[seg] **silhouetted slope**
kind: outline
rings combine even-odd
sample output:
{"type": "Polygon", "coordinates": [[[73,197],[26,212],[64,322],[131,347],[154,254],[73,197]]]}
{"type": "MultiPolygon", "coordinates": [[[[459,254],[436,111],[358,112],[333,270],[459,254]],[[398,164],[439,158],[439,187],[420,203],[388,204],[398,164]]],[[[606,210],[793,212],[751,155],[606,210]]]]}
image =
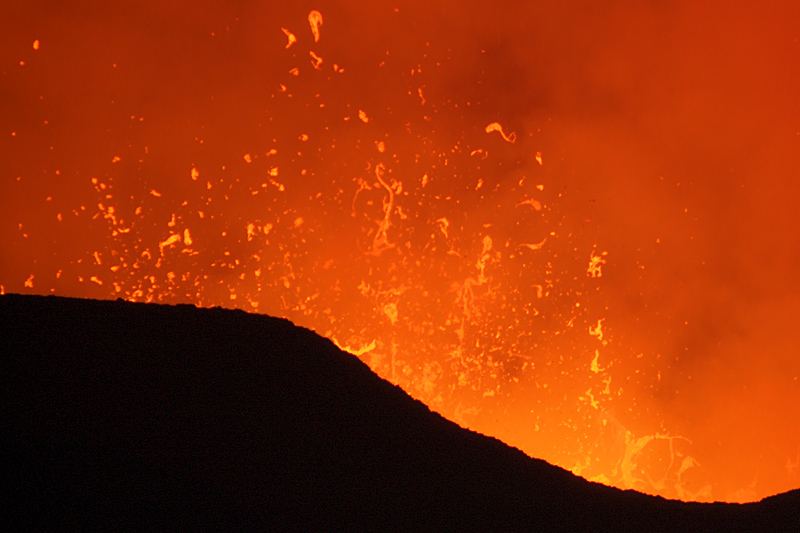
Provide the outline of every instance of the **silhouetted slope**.
{"type": "Polygon", "coordinates": [[[686,504],[592,484],[493,439],[462,429],[373,374],[366,365],[315,334],[283,320],[236,311],[33,296],[0,295],[0,342],[4,413],[2,419],[4,485],[11,491],[1,516],[14,527],[61,529],[195,529],[491,531],[673,531],[800,530],[800,490],[749,505],[686,504]]]}

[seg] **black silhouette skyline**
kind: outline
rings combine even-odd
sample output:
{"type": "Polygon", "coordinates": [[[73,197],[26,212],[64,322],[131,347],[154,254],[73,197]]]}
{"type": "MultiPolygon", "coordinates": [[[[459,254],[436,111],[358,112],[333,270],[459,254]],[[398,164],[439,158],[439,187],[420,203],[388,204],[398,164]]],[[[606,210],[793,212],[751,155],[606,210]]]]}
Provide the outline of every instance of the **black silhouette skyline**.
{"type": "Polygon", "coordinates": [[[321,337],[286,320],[230,310],[9,294],[0,296],[0,379],[3,385],[3,469],[7,494],[2,518],[6,530],[111,530],[460,531],[797,531],[800,526],[800,489],[750,504],[684,503],[593,484],[493,439],[458,427],[373,373],[365,364],[321,337]]]}

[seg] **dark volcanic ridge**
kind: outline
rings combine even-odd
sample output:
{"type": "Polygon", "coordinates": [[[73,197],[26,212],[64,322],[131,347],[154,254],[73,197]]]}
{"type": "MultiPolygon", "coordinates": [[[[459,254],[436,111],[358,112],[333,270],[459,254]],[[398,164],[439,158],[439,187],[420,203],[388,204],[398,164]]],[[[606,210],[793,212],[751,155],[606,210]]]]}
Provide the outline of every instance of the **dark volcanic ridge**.
{"type": "Polygon", "coordinates": [[[0,368],[3,390],[2,434],[6,529],[145,529],[196,530],[223,529],[397,531],[800,531],[800,489],[746,505],[683,503],[593,484],[486,436],[458,427],[373,373],[364,363],[321,337],[286,320],[228,310],[35,296],[0,295],[0,368]]]}

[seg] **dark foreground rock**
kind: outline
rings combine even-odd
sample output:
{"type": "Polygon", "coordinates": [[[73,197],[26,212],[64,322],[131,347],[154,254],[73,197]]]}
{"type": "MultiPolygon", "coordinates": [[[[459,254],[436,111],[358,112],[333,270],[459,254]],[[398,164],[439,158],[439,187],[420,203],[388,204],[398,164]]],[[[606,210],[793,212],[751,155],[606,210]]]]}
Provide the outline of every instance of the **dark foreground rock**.
{"type": "Polygon", "coordinates": [[[1,427],[3,482],[6,494],[0,519],[4,529],[117,530],[474,531],[800,531],[800,489],[752,504],[688,504],[593,484],[493,439],[462,429],[373,374],[368,367],[327,340],[283,320],[236,311],[35,296],[0,295],[0,380],[3,403],[1,427]]]}

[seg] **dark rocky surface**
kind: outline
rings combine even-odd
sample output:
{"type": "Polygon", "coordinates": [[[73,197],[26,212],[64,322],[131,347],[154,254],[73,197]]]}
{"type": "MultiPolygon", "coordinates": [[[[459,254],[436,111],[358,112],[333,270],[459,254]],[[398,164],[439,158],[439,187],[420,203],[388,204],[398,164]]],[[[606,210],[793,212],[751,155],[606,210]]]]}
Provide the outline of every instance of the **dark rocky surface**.
{"type": "Polygon", "coordinates": [[[683,503],[593,484],[495,440],[458,427],[380,378],[354,356],[340,351],[333,343],[281,319],[228,310],[35,296],[0,295],[0,380],[3,400],[2,425],[4,497],[3,529],[96,530],[481,531],[800,531],[800,489],[746,505],[683,503]]]}

